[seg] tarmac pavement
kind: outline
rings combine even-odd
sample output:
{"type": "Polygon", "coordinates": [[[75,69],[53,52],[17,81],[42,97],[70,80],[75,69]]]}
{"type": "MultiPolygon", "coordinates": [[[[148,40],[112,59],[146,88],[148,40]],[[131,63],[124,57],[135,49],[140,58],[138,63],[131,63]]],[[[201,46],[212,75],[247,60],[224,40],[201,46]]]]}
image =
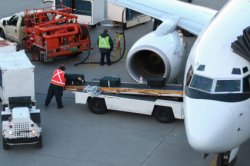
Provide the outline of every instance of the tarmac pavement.
{"type": "MultiPolygon", "coordinates": [[[[97,64],[87,64],[76,66],[73,65],[80,61],[88,54],[86,52],[79,56],[70,58],[68,57],[58,58],[55,62],[43,64],[44,63],[31,62],[36,66],[35,71],[35,83],[37,107],[41,109],[44,147],[40,150],[32,146],[17,146],[8,151],[4,151],[0,145],[0,166],[46,166],[149,166],[209,166],[215,156],[210,154],[207,159],[203,160],[200,153],[193,150],[189,145],[187,141],[183,120],[177,120],[173,123],[167,124],[158,123],[154,117],[144,115],[120,112],[116,111],[111,111],[103,115],[92,114],[86,105],[75,104],[73,93],[68,91],[64,92],[63,100],[64,108],[60,110],[57,109],[55,99],[53,99],[47,110],[44,106],[44,103],[48,88],[50,79],[53,71],[59,64],[64,63],[67,69],[66,73],[75,73],[84,74],[87,80],[97,79],[107,75],[119,75],[123,81],[132,82],[125,68],[125,58],[121,61],[110,66],[105,65],[101,66],[97,64]]],[[[7,16],[27,8],[31,9],[44,6],[49,4],[44,5],[38,0],[0,0],[0,17],[7,16]]],[[[126,30],[127,51],[137,39],[152,30],[152,22],[126,30]]],[[[99,26],[91,30],[92,45],[95,49],[91,51],[90,57],[87,61],[99,61],[99,53],[96,44],[97,36],[102,32],[105,27],[99,26]]],[[[250,165],[250,159],[247,157],[250,149],[250,140],[240,147],[237,164],[239,166],[246,166],[250,165]]],[[[227,0],[193,0],[193,3],[208,6],[218,10],[227,0]]],[[[189,51],[195,39],[194,37],[187,38],[189,51]]],[[[113,27],[108,27],[111,36],[120,29],[113,27]]]]}

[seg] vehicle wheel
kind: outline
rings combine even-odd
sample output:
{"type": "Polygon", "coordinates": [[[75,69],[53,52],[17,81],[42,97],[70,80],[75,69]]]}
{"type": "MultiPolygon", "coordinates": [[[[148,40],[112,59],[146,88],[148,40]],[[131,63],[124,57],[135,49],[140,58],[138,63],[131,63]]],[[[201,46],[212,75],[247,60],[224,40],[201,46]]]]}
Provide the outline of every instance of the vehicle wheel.
{"type": "Polygon", "coordinates": [[[160,122],[161,123],[166,123],[173,122],[175,119],[172,109],[168,107],[161,107],[159,106],[155,108],[154,113],[156,120],[160,122]]]}
{"type": "Polygon", "coordinates": [[[88,101],[88,106],[92,113],[97,114],[103,114],[107,112],[108,111],[106,105],[105,100],[102,98],[89,98],[88,101]]]}
{"type": "Polygon", "coordinates": [[[42,134],[41,134],[38,140],[37,144],[37,148],[42,148],[43,147],[42,134]]]}
{"type": "Polygon", "coordinates": [[[96,29],[97,24],[92,25],[90,27],[94,29],[95,27],[96,29]]]}
{"type": "Polygon", "coordinates": [[[10,147],[7,143],[6,139],[4,138],[2,138],[3,146],[4,151],[5,150],[9,150],[10,148],[10,147]]]}
{"type": "Polygon", "coordinates": [[[4,32],[1,28],[0,31],[0,37],[4,39],[6,39],[6,37],[4,32]]]}
{"type": "Polygon", "coordinates": [[[32,59],[32,60],[38,62],[40,61],[40,49],[38,47],[34,46],[34,48],[33,46],[31,51],[32,59]]]}

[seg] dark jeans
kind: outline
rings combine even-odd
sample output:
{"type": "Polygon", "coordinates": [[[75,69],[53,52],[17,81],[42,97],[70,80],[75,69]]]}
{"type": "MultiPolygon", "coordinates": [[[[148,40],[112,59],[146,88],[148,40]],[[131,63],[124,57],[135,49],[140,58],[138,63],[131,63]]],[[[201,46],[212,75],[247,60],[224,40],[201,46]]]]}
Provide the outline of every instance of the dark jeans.
{"type": "Polygon", "coordinates": [[[62,86],[58,86],[53,84],[50,84],[47,95],[45,102],[45,106],[48,106],[50,103],[53,97],[54,96],[55,96],[57,104],[58,109],[59,108],[62,108],[63,107],[62,103],[62,99],[61,99],[63,95],[63,88],[62,86]]]}
{"type": "Polygon", "coordinates": [[[111,64],[110,57],[110,52],[105,52],[107,53],[101,53],[101,56],[100,65],[103,65],[104,63],[104,59],[106,55],[107,64],[110,65],[111,64]]]}

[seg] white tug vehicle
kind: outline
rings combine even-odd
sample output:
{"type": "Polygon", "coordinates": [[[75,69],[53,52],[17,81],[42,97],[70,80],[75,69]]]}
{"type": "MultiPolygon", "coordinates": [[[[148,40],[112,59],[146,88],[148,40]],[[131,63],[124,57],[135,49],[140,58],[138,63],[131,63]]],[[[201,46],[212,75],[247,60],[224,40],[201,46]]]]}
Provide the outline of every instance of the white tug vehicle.
{"type": "Polygon", "coordinates": [[[41,122],[40,117],[40,110],[36,108],[35,94],[34,85],[34,67],[31,63],[23,50],[19,51],[16,51],[16,45],[0,38],[0,97],[3,108],[1,112],[2,130],[2,141],[4,150],[10,149],[10,145],[36,144],[38,148],[42,148],[42,129],[40,125],[41,122]]]}

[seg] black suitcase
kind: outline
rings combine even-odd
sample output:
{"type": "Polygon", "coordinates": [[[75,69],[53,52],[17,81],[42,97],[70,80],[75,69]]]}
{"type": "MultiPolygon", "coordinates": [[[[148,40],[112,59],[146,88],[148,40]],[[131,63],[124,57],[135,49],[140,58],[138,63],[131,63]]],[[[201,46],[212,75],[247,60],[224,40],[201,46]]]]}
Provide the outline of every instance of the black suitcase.
{"type": "Polygon", "coordinates": [[[85,79],[84,75],[80,74],[66,74],[66,85],[69,86],[82,86],[84,84],[85,80],[85,79]]]}
{"type": "Polygon", "coordinates": [[[100,86],[103,87],[116,87],[120,86],[121,82],[119,77],[117,76],[104,76],[104,77],[100,79],[100,86]]]}
{"type": "Polygon", "coordinates": [[[147,86],[152,87],[161,87],[165,86],[166,82],[166,79],[164,78],[155,78],[153,79],[147,80],[147,86]]]}

